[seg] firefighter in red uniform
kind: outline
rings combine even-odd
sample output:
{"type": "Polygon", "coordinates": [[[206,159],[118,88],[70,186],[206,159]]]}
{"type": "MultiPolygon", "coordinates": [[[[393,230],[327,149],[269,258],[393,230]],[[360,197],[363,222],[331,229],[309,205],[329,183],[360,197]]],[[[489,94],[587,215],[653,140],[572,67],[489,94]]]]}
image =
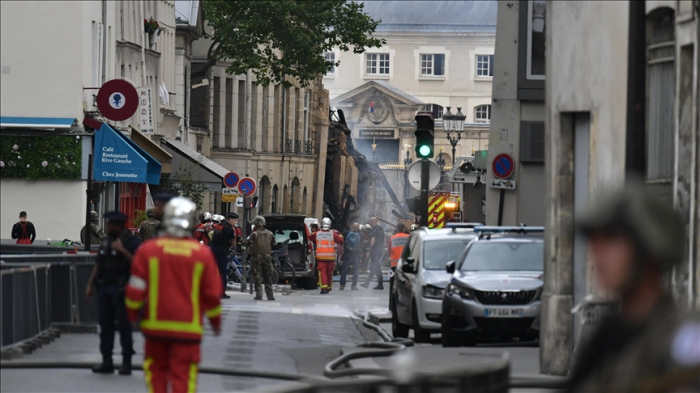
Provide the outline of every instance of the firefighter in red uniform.
{"type": "Polygon", "coordinates": [[[136,321],[142,308],[143,312],[139,327],[146,339],[143,366],[148,392],[196,392],[201,339],[203,334],[203,314],[208,317],[216,335],[220,334],[221,324],[221,281],[218,276],[216,263],[209,248],[198,243],[192,236],[196,220],[196,205],[186,198],[178,197],[172,199],[165,207],[163,216],[164,236],[150,240],[143,244],[134,257],[125,299],[129,318],[132,322],[136,321]]]}
{"type": "Polygon", "coordinates": [[[321,294],[328,294],[332,287],[332,278],[336,257],[336,244],[343,245],[343,238],[335,231],[330,230],[331,220],[327,217],[322,219],[321,227],[322,229],[314,233],[310,237],[310,241],[316,245],[316,258],[321,290],[321,294]]]}
{"type": "Polygon", "coordinates": [[[207,231],[207,227],[211,225],[211,217],[212,219],[211,213],[206,212],[202,214],[201,222],[196,226],[194,233],[194,238],[198,241],[202,242],[205,245],[209,245],[210,241],[207,231]]]}

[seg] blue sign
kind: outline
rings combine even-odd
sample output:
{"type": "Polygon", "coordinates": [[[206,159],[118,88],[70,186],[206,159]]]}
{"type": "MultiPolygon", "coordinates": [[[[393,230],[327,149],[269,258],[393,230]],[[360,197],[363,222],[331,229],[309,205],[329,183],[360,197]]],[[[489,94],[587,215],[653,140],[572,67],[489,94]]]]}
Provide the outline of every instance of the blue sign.
{"type": "Polygon", "coordinates": [[[238,184],[238,188],[241,194],[248,196],[248,195],[252,195],[256,190],[256,182],[252,178],[246,177],[240,180],[238,184]]]}
{"type": "Polygon", "coordinates": [[[118,131],[103,123],[100,129],[95,132],[95,145],[93,179],[101,181],[124,182],[159,184],[160,178],[161,164],[131,140],[118,131]]]}
{"type": "Polygon", "coordinates": [[[231,188],[235,187],[237,186],[239,181],[239,175],[233,172],[229,172],[229,173],[225,175],[224,180],[226,187],[231,188]]]}

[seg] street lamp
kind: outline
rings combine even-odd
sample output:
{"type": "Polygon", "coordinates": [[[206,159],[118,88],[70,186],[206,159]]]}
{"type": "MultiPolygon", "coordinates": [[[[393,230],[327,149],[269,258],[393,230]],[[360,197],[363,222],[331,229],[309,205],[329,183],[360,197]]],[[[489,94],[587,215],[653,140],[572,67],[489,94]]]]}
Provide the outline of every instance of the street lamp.
{"type": "Polygon", "coordinates": [[[461,111],[461,107],[458,107],[458,111],[455,115],[451,113],[451,107],[447,107],[447,112],[443,114],[443,127],[449,141],[452,147],[452,164],[454,167],[455,161],[455,156],[456,146],[461,139],[461,135],[463,131],[464,123],[466,117],[461,111]],[[453,131],[457,134],[456,138],[452,136],[453,131]]]}
{"type": "Polygon", "coordinates": [[[444,171],[445,164],[446,164],[444,159],[443,156],[443,148],[444,147],[440,146],[440,152],[438,158],[438,159],[436,162],[436,164],[440,167],[441,171],[444,171]]]}

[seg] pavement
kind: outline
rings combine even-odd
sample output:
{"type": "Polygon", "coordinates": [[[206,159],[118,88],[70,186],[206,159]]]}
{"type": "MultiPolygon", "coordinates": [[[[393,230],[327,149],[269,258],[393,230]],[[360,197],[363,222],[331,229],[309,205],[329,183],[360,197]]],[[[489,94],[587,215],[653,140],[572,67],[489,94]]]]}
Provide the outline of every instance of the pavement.
{"type": "MultiPolygon", "coordinates": [[[[222,367],[239,370],[269,371],[322,377],[324,366],[342,353],[366,342],[382,341],[377,333],[364,327],[350,316],[370,312],[384,329],[390,332],[388,320],[388,284],[383,291],[367,289],[339,291],[339,284],[334,282],[334,289],[329,295],[320,295],[317,290],[291,290],[281,285],[275,295],[276,301],[254,301],[252,295],[235,290],[227,291],[231,298],[223,301],[223,319],[222,334],[216,338],[208,327],[202,344],[202,367],[222,367]]],[[[144,392],[145,386],[141,370],[135,371],[132,376],[96,375],[85,369],[43,369],[39,372],[28,369],[1,369],[0,374],[0,388],[1,392],[144,392]]],[[[431,343],[418,345],[406,351],[415,365],[425,369],[437,371],[472,362],[481,362],[506,355],[511,357],[511,374],[537,375],[539,371],[539,349],[536,343],[504,343],[486,344],[471,348],[441,348],[439,335],[434,335],[431,343]]],[[[100,359],[98,334],[64,334],[55,341],[16,361],[42,362],[47,361],[89,362],[99,363],[100,359]]],[[[269,392],[291,384],[269,379],[200,374],[199,392],[269,392]]],[[[353,361],[352,365],[358,367],[391,367],[397,364],[395,359],[388,357],[353,361]]],[[[143,339],[140,333],[134,333],[135,362],[141,363],[143,358],[143,339]]],[[[516,390],[520,392],[536,392],[540,390],[516,390]]],[[[121,362],[120,356],[115,355],[115,362],[121,362]]],[[[115,344],[115,352],[119,352],[119,345],[115,344]]]]}

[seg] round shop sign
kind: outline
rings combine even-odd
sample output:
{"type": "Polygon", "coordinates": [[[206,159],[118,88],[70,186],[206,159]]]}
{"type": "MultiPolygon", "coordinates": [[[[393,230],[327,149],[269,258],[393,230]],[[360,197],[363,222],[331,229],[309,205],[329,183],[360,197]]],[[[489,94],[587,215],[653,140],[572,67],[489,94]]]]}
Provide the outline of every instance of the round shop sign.
{"type": "Polygon", "coordinates": [[[97,96],[97,105],[100,112],[105,118],[114,121],[122,121],[131,118],[135,113],[138,107],[138,95],[135,87],[129,81],[122,79],[114,79],[105,83],[99,90],[97,96]]]}

